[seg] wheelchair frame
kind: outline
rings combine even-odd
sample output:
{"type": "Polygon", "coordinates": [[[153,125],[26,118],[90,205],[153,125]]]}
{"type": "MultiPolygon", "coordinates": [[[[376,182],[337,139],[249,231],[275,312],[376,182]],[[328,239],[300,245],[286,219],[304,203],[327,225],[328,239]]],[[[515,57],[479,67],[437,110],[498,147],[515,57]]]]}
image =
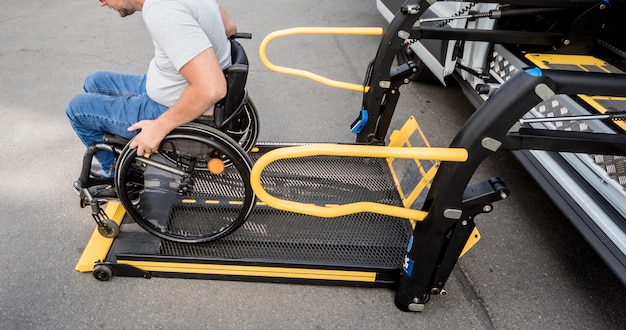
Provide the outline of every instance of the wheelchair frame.
{"type": "MultiPolygon", "coordinates": [[[[167,136],[178,134],[189,134],[201,136],[206,141],[218,140],[220,144],[227,146],[237,154],[236,158],[249,169],[251,167],[249,159],[242,155],[251,150],[255,144],[258,136],[259,124],[257,111],[245,88],[248,72],[248,59],[244,49],[235,39],[241,38],[249,39],[253,36],[249,33],[238,33],[230,37],[231,47],[232,65],[224,70],[227,86],[227,95],[215,105],[213,117],[202,116],[192,122],[177,129],[167,136]]],[[[98,232],[104,237],[113,238],[119,234],[119,225],[108,217],[101,206],[106,201],[93,196],[88,188],[104,184],[115,185],[118,192],[118,197],[127,210],[134,209],[133,201],[129,198],[125,185],[127,166],[120,172],[119,168],[122,160],[133,156],[133,151],[128,148],[129,140],[110,134],[105,134],[104,138],[105,142],[89,146],[83,158],[83,164],[78,182],[80,186],[79,192],[81,201],[81,207],[90,207],[92,217],[96,223],[98,232]],[[100,151],[111,152],[115,157],[116,177],[103,179],[91,177],[90,172],[94,155],[100,151]]],[[[223,236],[235,229],[245,221],[245,215],[230,228],[212,236],[211,240],[223,236]]],[[[148,231],[158,236],[165,237],[162,232],[144,223],[137,221],[148,231]]],[[[246,208],[250,209],[253,205],[254,195],[246,196],[246,208]]],[[[188,178],[191,174],[174,169],[168,169],[188,178]]],[[[147,158],[141,157],[144,163],[156,164],[147,158]]],[[[135,211],[134,216],[139,216],[135,211]]]]}

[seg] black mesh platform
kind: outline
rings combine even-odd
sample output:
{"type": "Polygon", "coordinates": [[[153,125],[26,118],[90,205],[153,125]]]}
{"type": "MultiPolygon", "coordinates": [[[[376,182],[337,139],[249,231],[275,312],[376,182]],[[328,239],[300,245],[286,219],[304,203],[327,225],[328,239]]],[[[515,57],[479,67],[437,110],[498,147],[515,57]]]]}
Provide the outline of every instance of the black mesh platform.
{"type": "MultiPolygon", "coordinates": [[[[114,242],[109,258],[131,258],[193,261],[203,263],[236,263],[310,266],[316,268],[331,267],[335,268],[348,267],[352,269],[382,269],[398,275],[412,230],[409,220],[368,213],[363,213],[335,218],[321,218],[276,210],[258,202],[246,223],[235,232],[217,241],[199,244],[186,244],[157,239],[137,227],[127,215],[124,221],[120,235],[114,242]]],[[[265,189],[271,194],[280,198],[319,205],[342,204],[363,201],[368,201],[400,206],[401,201],[391,176],[386,160],[380,159],[337,157],[311,157],[277,161],[271,164],[263,173],[262,180],[265,189]]]]}

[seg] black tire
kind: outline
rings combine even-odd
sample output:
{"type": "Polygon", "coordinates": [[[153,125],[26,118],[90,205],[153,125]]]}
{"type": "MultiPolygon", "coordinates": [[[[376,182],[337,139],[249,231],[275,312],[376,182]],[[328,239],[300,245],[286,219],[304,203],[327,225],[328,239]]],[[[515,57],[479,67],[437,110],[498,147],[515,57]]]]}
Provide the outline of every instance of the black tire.
{"type": "Polygon", "coordinates": [[[106,219],[102,221],[102,225],[98,225],[97,229],[100,235],[107,238],[116,238],[119,233],[120,228],[119,227],[117,223],[112,220],[108,219],[106,219]]]}
{"type": "Polygon", "coordinates": [[[244,105],[243,113],[235,122],[228,125],[229,127],[225,128],[224,132],[230,137],[237,141],[242,148],[248,153],[256,144],[259,132],[259,117],[255,105],[247,95],[246,98],[244,105]]]}
{"type": "Polygon", "coordinates": [[[215,240],[231,233],[245,222],[254,205],[255,197],[250,184],[250,170],[253,162],[239,144],[222,132],[204,125],[191,123],[176,129],[165,137],[157,153],[148,158],[138,157],[135,150],[127,148],[122,152],[116,171],[116,184],[120,201],[135,222],[150,233],[164,239],[187,243],[200,243],[215,240]],[[210,162],[220,164],[221,171],[210,170],[210,162]]]}
{"type": "Polygon", "coordinates": [[[398,65],[402,65],[410,61],[414,61],[417,66],[417,71],[409,77],[410,80],[418,82],[434,82],[437,78],[435,76],[430,70],[412,50],[407,42],[397,51],[396,58],[398,65]]]}
{"type": "Polygon", "coordinates": [[[92,274],[98,281],[110,281],[113,276],[113,272],[110,266],[103,264],[99,264],[95,266],[94,267],[92,274]]]}
{"type": "Polygon", "coordinates": [[[254,104],[247,94],[241,108],[236,115],[228,119],[218,128],[212,118],[202,117],[193,122],[216,128],[225,133],[240,145],[246,152],[250,152],[256,144],[259,133],[259,118],[258,113],[254,104]]]}

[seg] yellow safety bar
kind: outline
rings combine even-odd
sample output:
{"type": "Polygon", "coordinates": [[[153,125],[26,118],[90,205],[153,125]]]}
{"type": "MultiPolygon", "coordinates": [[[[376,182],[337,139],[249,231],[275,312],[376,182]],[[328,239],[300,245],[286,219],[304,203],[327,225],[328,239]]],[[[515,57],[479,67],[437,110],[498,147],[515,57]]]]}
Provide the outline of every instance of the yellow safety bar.
{"type": "Polygon", "coordinates": [[[371,35],[378,36],[383,34],[383,29],[379,27],[364,27],[342,28],[316,27],[301,27],[275,31],[271,33],[264,38],[261,44],[259,52],[262,63],[269,69],[276,72],[281,73],[304,77],[329,86],[339,88],[365,93],[369,91],[369,86],[338,81],[324,77],[309,71],[279,66],[275,65],[268,60],[266,53],[267,45],[274,39],[281,37],[290,36],[300,34],[336,34],[363,35],[371,35]]]}
{"type": "Polygon", "coordinates": [[[388,158],[423,159],[444,161],[463,162],[467,160],[468,156],[467,150],[460,148],[436,148],[416,147],[412,148],[400,147],[320,144],[275,149],[265,154],[256,161],[251,171],[251,185],[257,197],[268,205],[276,209],[325,218],[336,217],[363,212],[367,212],[422,221],[426,217],[427,212],[402,207],[370,202],[359,202],[341,205],[333,205],[321,206],[279,199],[269,194],[263,187],[261,181],[261,175],[263,171],[269,164],[278,160],[314,156],[334,156],[357,157],[388,158]]]}

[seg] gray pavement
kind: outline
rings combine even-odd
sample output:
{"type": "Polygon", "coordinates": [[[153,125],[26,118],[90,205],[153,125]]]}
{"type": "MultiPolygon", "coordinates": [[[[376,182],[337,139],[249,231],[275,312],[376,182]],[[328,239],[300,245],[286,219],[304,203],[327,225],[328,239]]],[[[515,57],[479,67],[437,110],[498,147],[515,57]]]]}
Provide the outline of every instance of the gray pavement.
{"type": "MultiPolygon", "coordinates": [[[[91,275],[73,271],[94,226],[87,209],[81,209],[70,185],[77,178],[84,149],[71,130],[64,113],[68,101],[81,90],[83,78],[97,68],[144,73],[151,56],[152,46],[139,14],[121,20],[114,12],[99,8],[96,1],[70,0],[2,0],[0,6],[0,136],[3,143],[0,182],[0,329],[175,328],[202,329],[325,329],[344,328],[377,329],[613,329],[626,328],[626,290],[509,154],[499,152],[481,167],[475,177],[501,176],[514,193],[510,199],[496,204],[494,212],[477,219],[483,238],[457,265],[446,287],[448,296],[434,297],[422,314],[401,313],[393,304],[394,291],[377,289],[154,278],[150,280],[118,277],[109,282],[97,282],[91,275]]],[[[354,92],[337,90],[302,79],[269,72],[258,61],[257,50],[263,37],[274,30],[300,26],[385,26],[372,1],[235,0],[221,3],[238,22],[239,30],[254,33],[254,39],[242,42],[252,62],[248,89],[260,112],[262,141],[301,141],[354,142],[348,126],[357,115],[362,97],[354,92]]],[[[335,79],[361,83],[367,63],[375,55],[378,37],[311,37],[277,40],[270,49],[270,58],[278,64],[313,70],[335,79]]],[[[446,146],[472,111],[457,88],[413,83],[404,87],[394,124],[396,128],[410,115],[415,115],[434,146],[446,146]]]]}

